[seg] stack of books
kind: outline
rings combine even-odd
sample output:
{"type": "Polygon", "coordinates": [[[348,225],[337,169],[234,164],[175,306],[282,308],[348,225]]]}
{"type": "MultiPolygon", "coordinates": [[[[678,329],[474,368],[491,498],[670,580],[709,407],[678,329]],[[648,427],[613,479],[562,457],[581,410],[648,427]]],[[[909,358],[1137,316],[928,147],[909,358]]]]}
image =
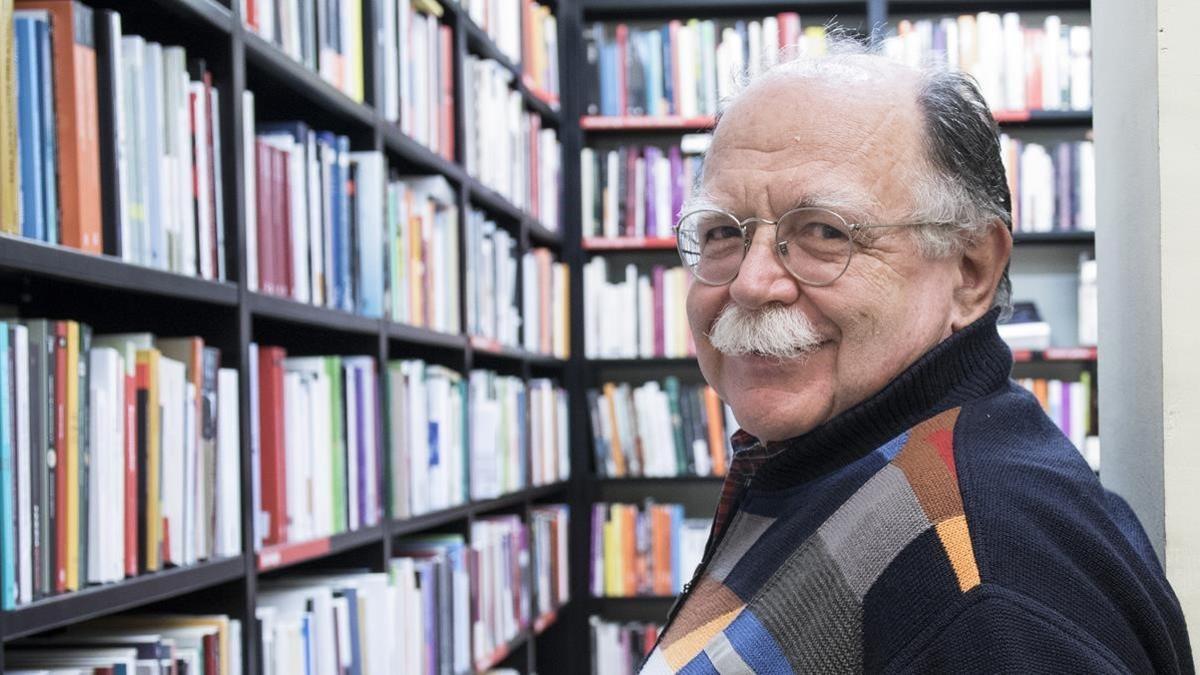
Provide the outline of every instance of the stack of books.
{"type": "Polygon", "coordinates": [[[545,485],[567,480],[570,476],[569,425],[568,397],[566,390],[555,381],[547,378],[534,378],[529,380],[529,408],[531,481],[533,485],[545,485]]]}
{"type": "Polygon", "coordinates": [[[630,262],[623,268],[624,275],[611,282],[607,258],[595,255],[583,268],[585,353],[588,358],[686,358],[696,354],[686,315],[686,295],[692,280],[692,273],[681,266],[671,267],[656,265],[646,272],[630,262]],[[617,316],[623,317],[622,321],[612,321],[617,316]]]}
{"type": "Polygon", "coordinates": [[[250,359],[252,402],[252,461],[256,477],[257,544],[264,546],[301,542],[379,524],[382,515],[381,478],[383,470],[382,445],[380,441],[380,400],[375,360],[368,356],[344,356],[288,357],[284,347],[251,344],[250,359]]]}
{"type": "Polygon", "coordinates": [[[242,622],[222,614],[199,615],[179,614],[147,614],[114,616],[71,626],[67,631],[5,644],[5,663],[9,673],[217,673],[237,675],[242,674],[242,622]]]}
{"type": "Polygon", "coordinates": [[[518,376],[500,375],[492,370],[471,370],[469,377],[470,443],[470,493],[473,500],[493,498],[528,487],[528,453],[529,443],[527,423],[528,401],[525,381],[518,376]]]}
{"type": "Polygon", "coordinates": [[[187,54],[182,46],[166,46],[122,33],[120,14],[110,10],[95,10],[81,3],[19,0],[12,23],[15,65],[3,84],[10,87],[0,99],[0,120],[7,122],[0,143],[0,232],[116,257],[145,266],[216,280],[226,279],[225,234],[219,92],[204,60],[187,54]]]}
{"type": "Polygon", "coordinates": [[[820,22],[802,28],[800,16],[792,11],[754,21],[675,20],[660,25],[594,24],[584,33],[586,65],[585,69],[586,113],[590,115],[619,116],[670,116],[691,117],[716,115],[719,101],[735,91],[737,74],[746,73],[752,76],[774,65],[785,49],[814,54],[824,53],[827,33],[820,22]]]}
{"type": "Polygon", "coordinates": [[[1091,60],[1092,42],[1090,26],[1065,24],[1058,15],[1050,15],[1038,20],[1015,13],[981,12],[932,20],[901,20],[884,41],[884,52],[892,58],[916,66],[930,59],[939,60],[953,69],[965,71],[975,77],[985,98],[995,110],[1014,111],[1039,110],[1090,110],[1092,105],[1091,60]]]}
{"type": "Polygon", "coordinates": [[[1092,141],[1059,142],[1049,147],[1038,143],[1023,141],[1006,134],[1000,134],[1001,153],[1012,194],[1014,232],[1095,231],[1095,153],[1092,141]]]}
{"type": "Polygon", "coordinates": [[[685,198],[692,193],[702,167],[702,153],[707,150],[711,136],[707,134],[688,134],[676,146],[621,146],[604,151],[585,147],[581,152],[581,192],[583,237],[673,237],[673,229],[685,198]]]}
{"type": "Polygon", "coordinates": [[[530,511],[531,562],[537,593],[536,620],[550,617],[570,599],[569,553],[568,542],[569,508],[564,504],[535,505],[530,511]]]}
{"type": "Polygon", "coordinates": [[[468,545],[461,534],[422,536],[400,540],[393,550],[400,556],[390,561],[389,571],[392,584],[402,595],[396,628],[407,635],[399,638],[397,658],[392,661],[390,672],[439,673],[463,673],[472,671],[472,632],[476,628],[478,592],[482,573],[474,545],[468,545]]]}
{"type": "Polygon", "coordinates": [[[385,0],[377,4],[381,22],[380,34],[382,81],[382,90],[378,104],[385,120],[398,126],[403,133],[449,161],[455,161],[454,115],[453,31],[451,27],[440,23],[444,10],[437,0],[385,0]]]}
{"type": "Polygon", "coordinates": [[[384,162],[382,154],[374,151],[352,152],[348,137],[312,130],[303,121],[254,125],[252,105],[245,121],[255,135],[253,149],[246,147],[245,167],[248,175],[257,176],[248,202],[256,206],[247,212],[247,257],[250,287],[263,293],[375,317],[383,317],[383,188],[384,162]]]}
{"type": "Polygon", "coordinates": [[[393,176],[387,186],[386,232],[386,270],[384,281],[388,317],[393,321],[455,334],[461,332],[459,265],[459,214],[456,193],[442,176],[393,176]]]}
{"type": "Polygon", "coordinates": [[[462,504],[466,501],[467,459],[466,455],[467,423],[467,386],[461,374],[445,367],[412,359],[389,362],[387,372],[389,435],[389,511],[392,518],[405,518],[462,504]]]}
{"type": "Polygon", "coordinates": [[[512,88],[514,75],[508,68],[497,62],[468,55],[465,65],[465,165],[468,173],[553,231],[559,229],[558,204],[561,187],[560,172],[561,147],[554,129],[542,127],[541,116],[525,110],[523,96],[512,88]]]}
{"type": "Polygon", "coordinates": [[[95,335],[89,325],[67,320],[27,319],[0,321],[0,608],[9,609],[36,599],[206,559],[236,555],[241,551],[240,460],[237,371],[220,367],[221,353],[197,337],[159,338],[147,333],[95,335]]]}
{"type": "Polygon", "coordinates": [[[700,561],[711,526],[711,519],[685,518],[682,504],[656,504],[648,502],[644,506],[598,502],[592,508],[591,574],[590,585],[592,595],[598,597],[670,596],[679,593],[700,561]]]}
{"type": "Polygon", "coordinates": [[[730,408],[720,401],[715,390],[706,385],[683,385],[674,377],[668,377],[662,383],[651,381],[635,387],[627,383],[608,382],[587,392],[595,458],[598,475],[608,477],[633,477],[724,476],[731,449],[727,438],[736,427],[730,408]]]}
{"type": "Polygon", "coordinates": [[[552,105],[557,105],[560,95],[559,87],[560,77],[558,57],[558,27],[557,20],[550,8],[534,0],[522,0],[522,18],[524,37],[521,63],[525,83],[539,98],[552,105]]]}
{"type": "Polygon", "coordinates": [[[344,0],[335,4],[319,0],[238,0],[246,28],[279,47],[291,58],[319,74],[321,78],[358,102],[364,102],[364,3],[360,0],[344,0]]]}
{"type": "Polygon", "coordinates": [[[469,209],[466,220],[466,289],[467,331],[470,335],[483,337],[506,346],[518,346],[520,342],[521,313],[517,305],[518,240],[508,231],[499,227],[479,210],[469,209]]]}
{"type": "Polygon", "coordinates": [[[555,262],[553,253],[550,249],[538,247],[527,251],[522,258],[522,309],[524,316],[524,349],[535,354],[551,355],[563,359],[569,358],[570,340],[570,268],[565,262],[555,262]]]}
{"type": "Polygon", "coordinates": [[[592,646],[592,672],[619,675],[634,675],[642,661],[649,655],[658,639],[662,627],[656,623],[638,622],[619,622],[607,621],[598,616],[590,616],[589,621],[592,646]]]}

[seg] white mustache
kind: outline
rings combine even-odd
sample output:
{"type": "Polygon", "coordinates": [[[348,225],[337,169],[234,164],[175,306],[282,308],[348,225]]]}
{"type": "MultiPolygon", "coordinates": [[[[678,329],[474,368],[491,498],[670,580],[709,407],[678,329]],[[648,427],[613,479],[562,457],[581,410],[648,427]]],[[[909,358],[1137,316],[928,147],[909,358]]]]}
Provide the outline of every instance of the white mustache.
{"type": "Polygon", "coordinates": [[[775,304],[756,311],[750,311],[731,303],[718,316],[708,336],[713,347],[723,354],[734,356],[760,354],[781,359],[795,358],[808,354],[820,346],[824,340],[804,313],[775,304]]]}

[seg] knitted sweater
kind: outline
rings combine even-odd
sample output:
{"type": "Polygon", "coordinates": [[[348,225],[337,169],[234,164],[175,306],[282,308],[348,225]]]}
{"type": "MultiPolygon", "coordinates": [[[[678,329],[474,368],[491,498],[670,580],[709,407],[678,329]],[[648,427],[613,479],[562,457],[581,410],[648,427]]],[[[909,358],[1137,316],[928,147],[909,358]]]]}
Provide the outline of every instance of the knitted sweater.
{"type": "Polygon", "coordinates": [[[1009,380],[1012,355],[996,333],[994,311],[931,350],[876,395],[799,438],[763,444],[741,430],[734,437],[735,453],[702,563],[671,614],[661,640],[643,666],[643,675],[666,673],[1000,672],[1023,673],[1194,672],[1181,608],[1138,521],[1125,502],[1102,487],[1076,449],[1045,415],[1036,399],[1009,380]]]}

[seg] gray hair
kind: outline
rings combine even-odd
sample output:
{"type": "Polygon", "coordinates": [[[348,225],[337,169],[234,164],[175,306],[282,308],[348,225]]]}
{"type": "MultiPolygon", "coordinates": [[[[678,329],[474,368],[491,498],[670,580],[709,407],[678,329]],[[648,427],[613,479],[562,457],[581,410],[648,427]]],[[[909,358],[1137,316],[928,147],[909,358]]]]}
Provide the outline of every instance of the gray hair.
{"type": "MultiPolygon", "coordinates": [[[[942,257],[961,252],[981,239],[997,221],[1012,231],[1011,196],[1001,156],[997,125],[975,79],[969,74],[948,69],[945,65],[932,59],[917,69],[919,79],[917,102],[923,116],[926,150],[926,170],[913,188],[914,210],[909,219],[930,225],[914,228],[920,252],[928,257],[942,257]]],[[[866,81],[876,70],[869,65],[882,60],[905,67],[855,38],[839,27],[827,27],[828,35],[824,54],[806,54],[793,48],[781,52],[776,64],[752,78],[739,73],[734,93],[721,101],[718,116],[736,102],[750,85],[780,76],[815,77],[835,82],[866,81]]],[[[993,306],[1000,308],[1002,318],[1011,314],[1011,283],[1007,265],[994,293],[993,306]]]]}

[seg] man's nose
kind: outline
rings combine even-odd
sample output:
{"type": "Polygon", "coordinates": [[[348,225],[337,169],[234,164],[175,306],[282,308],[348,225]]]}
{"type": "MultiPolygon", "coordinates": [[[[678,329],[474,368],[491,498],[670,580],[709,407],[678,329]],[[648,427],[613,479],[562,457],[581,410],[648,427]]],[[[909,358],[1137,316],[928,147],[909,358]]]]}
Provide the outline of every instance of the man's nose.
{"type": "Polygon", "coordinates": [[[775,225],[760,223],[755,229],[750,245],[742,262],[738,275],[731,283],[730,298],[745,308],[756,309],[770,303],[792,304],[799,296],[799,284],[783,265],[776,252],[775,225]]]}

